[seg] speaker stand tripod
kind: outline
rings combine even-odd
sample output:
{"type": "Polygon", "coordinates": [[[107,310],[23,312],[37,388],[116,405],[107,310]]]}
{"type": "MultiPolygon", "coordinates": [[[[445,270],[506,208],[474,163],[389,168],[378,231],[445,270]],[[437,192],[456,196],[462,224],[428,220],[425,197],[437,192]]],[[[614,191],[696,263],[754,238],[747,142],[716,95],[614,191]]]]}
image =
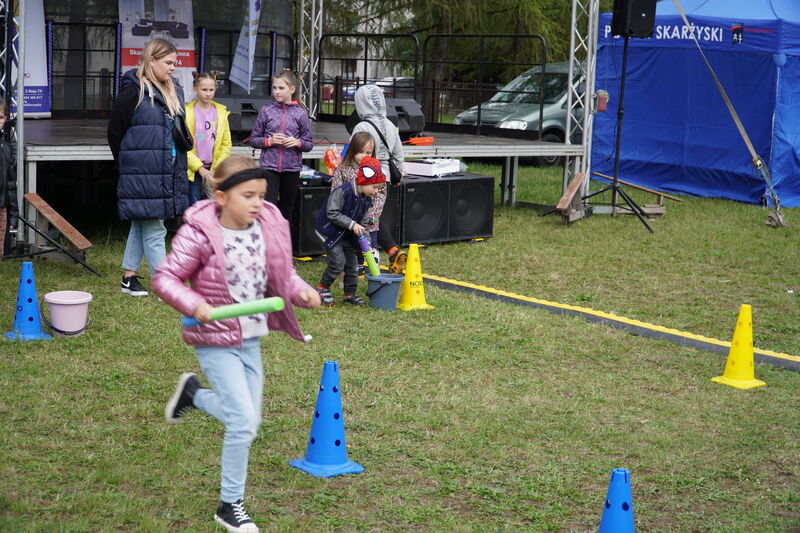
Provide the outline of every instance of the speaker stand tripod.
{"type": "Polygon", "coordinates": [[[617,116],[615,143],[615,154],[613,174],[612,179],[608,186],[602,188],[587,195],[582,198],[584,202],[593,197],[611,190],[611,202],[612,214],[616,214],[617,209],[625,209],[630,211],[638,217],[638,218],[651,233],[655,233],[653,229],[646,220],[646,215],[642,209],[624,190],[619,182],[619,166],[622,124],[624,113],[624,93],[626,78],[629,36],[625,34],[624,42],[619,102],[617,116]],[[623,198],[624,204],[619,203],[619,198],[623,198]]]}

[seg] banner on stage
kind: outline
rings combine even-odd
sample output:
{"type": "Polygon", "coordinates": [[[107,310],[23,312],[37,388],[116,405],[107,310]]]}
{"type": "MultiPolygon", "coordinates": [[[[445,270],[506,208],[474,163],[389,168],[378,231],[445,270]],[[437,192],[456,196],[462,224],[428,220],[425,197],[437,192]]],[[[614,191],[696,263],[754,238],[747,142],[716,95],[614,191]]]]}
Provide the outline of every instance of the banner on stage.
{"type": "Polygon", "coordinates": [[[192,4],[192,0],[156,0],[147,3],[142,0],[119,0],[119,16],[122,27],[121,48],[121,73],[137,67],[144,45],[154,38],[162,38],[171,42],[177,48],[177,64],[173,75],[183,87],[185,100],[190,101],[194,98],[192,72],[196,70],[196,64],[192,4]]]}
{"type": "Polygon", "coordinates": [[[251,81],[253,70],[257,36],[260,18],[261,0],[249,0],[249,10],[245,15],[231,68],[229,80],[246,90],[249,94],[251,90],[251,81]]]}
{"type": "MultiPolygon", "coordinates": [[[[24,116],[30,118],[49,118],[51,114],[51,90],[48,82],[47,67],[47,48],[45,34],[45,22],[43,0],[28,0],[25,5],[25,13],[23,38],[25,47],[24,54],[25,67],[24,86],[24,116]]],[[[12,64],[12,82],[16,88],[18,66],[15,59],[12,64]]],[[[12,112],[16,114],[16,106],[8,102],[12,112]]],[[[17,2],[15,16],[19,15],[19,6],[17,2]]],[[[14,41],[17,47],[18,41],[14,41]]],[[[16,90],[14,90],[15,96],[16,102],[16,90]]]]}

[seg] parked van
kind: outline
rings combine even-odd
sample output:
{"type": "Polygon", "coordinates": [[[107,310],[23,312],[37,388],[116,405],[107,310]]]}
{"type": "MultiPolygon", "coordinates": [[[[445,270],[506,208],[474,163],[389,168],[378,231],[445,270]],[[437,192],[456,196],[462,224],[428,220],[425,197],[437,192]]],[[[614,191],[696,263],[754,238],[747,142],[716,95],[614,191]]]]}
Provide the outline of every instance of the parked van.
{"type": "MultiPolygon", "coordinates": [[[[544,87],[542,141],[564,143],[567,112],[568,62],[547,64],[543,73],[541,65],[530,69],[517,77],[501,89],[486,102],[481,104],[481,125],[502,128],[526,130],[539,130],[541,86],[544,87]]],[[[474,106],[456,115],[453,124],[476,125],[478,114],[478,106],[474,106]]],[[[557,156],[537,158],[537,164],[548,165],[557,164],[561,159],[557,156]]],[[[573,142],[580,143],[582,139],[572,139],[573,142]]]]}

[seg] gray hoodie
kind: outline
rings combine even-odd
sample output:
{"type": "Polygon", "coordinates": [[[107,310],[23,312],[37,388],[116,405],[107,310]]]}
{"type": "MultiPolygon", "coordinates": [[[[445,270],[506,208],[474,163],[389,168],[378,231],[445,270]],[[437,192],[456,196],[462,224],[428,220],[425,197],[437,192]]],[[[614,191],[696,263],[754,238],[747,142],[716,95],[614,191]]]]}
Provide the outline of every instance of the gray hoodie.
{"type": "Polygon", "coordinates": [[[355,126],[352,133],[367,132],[373,136],[376,148],[376,156],[381,162],[383,172],[388,178],[389,174],[388,162],[391,154],[402,174],[405,174],[403,162],[404,156],[404,150],[396,126],[387,118],[385,97],[382,89],[375,85],[364,85],[357,90],[355,97],[355,103],[358,114],[362,121],[355,126]],[[364,120],[369,120],[377,126],[388,144],[388,150],[371,125],[364,120]]]}

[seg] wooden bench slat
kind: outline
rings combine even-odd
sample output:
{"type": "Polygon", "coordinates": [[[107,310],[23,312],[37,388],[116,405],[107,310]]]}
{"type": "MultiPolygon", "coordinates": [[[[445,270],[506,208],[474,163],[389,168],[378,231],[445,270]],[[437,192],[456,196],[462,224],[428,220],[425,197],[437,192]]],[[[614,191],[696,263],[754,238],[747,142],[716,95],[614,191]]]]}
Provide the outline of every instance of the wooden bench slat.
{"type": "Polygon", "coordinates": [[[569,206],[573,199],[573,198],[578,191],[585,177],[584,173],[578,173],[572,178],[560,200],[556,206],[556,210],[562,211],[567,210],[569,206]]]}
{"type": "Polygon", "coordinates": [[[74,246],[81,252],[92,247],[91,242],[87,239],[75,228],[36,193],[27,193],[23,196],[28,202],[74,246]]]}
{"type": "MultiPolygon", "coordinates": [[[[683,200],[679,198],[660,191],[659,191],[635,184],[625,181],[621,179],[617,178],[618,182],[626,186],[666,198],[679,203],[682,203],[683,200]]],[[[593,172],[591,174],[608,180],[613,181],[613,176],[608,176],[598,172],[593,172]]]]}

